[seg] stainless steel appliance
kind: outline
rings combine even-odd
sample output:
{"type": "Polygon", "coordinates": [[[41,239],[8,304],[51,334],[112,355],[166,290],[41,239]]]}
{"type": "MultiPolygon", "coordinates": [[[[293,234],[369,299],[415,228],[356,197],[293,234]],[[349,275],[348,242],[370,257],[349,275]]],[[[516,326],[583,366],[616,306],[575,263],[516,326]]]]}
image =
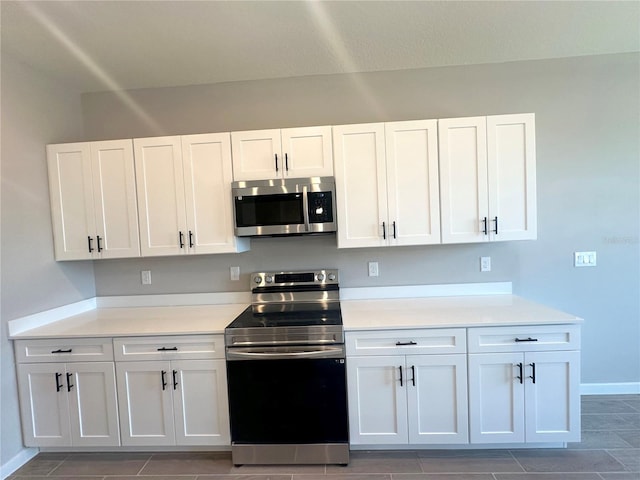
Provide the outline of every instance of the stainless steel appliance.
{"type": "Polygon", "coordinates": [[[348,464],[349,458],[348,427],[344,336],[339,299],[338,270],[317,270],[304,272],[277,272],[252,274],[252,304],[225,329],[226,358],[229,396],[233,464],[348,464]]]}
{"type": "Polygon", "coordinates": [[[234,209],[235,233],[238,236],[268,236],[313,234],[335,232],[337,227],[335,207],[335,182],[333,177],[313,177],[309,178],[283,179],[232,182],[232,190],[234,209]]]}

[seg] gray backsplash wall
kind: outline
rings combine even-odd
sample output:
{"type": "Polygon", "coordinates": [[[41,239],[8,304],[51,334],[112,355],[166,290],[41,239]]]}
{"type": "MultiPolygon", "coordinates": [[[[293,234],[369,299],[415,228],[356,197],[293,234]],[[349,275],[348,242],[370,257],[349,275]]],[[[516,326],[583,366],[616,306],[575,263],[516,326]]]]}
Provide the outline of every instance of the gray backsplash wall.
{"type": "Polygon", "coordinates": [[[92,140],[317,125],[323,125],[529,112],[536,113],[537,155],[538,240],[477,245],[451,245],[337,250],[333,236],[252,240],[252,250],[243,254],[99,261],[94,262],[97,295],[117,295],[248,290],[248,273],[265,269],[340,268],[343,287],[505,281],[512,281],[517,294],[584,317],[582,379],[583,383],[640,382],[639,227],[639,55],[631,54],[588,57],[347,75],[334,75],[129,91],[129,101],[146,114],[141,115],[111,92],[84,94],[83,103],[86,140],[92,140]],[[597,268],[573,268],[573,251],[594,250],[599,254],[597,268]],[[479,273],[479,256],[492,256],[492,273],[479,273]],[[380,263],[380,277],[367,277],[367,263],[370,259],[380,263]],[[153,285],[140,285],[140,270],[152,270],[153,285]],[[241,282],[229,281],[229,266],[241,266],[241,282]]]}

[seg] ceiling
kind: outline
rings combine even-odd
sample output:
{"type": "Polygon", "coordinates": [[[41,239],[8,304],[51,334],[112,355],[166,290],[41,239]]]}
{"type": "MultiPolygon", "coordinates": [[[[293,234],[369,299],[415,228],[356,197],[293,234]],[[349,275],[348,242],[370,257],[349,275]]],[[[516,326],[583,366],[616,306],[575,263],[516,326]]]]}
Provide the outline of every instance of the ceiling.
{"type": "Polygon", "coordinates": [[[604,1],[331,1],[17,1],[1,0],[1,51],[75,86],[83,92],[214,83],[337,73],[364,72],[579,56],[640,51],[640,2],[604,1]]]}

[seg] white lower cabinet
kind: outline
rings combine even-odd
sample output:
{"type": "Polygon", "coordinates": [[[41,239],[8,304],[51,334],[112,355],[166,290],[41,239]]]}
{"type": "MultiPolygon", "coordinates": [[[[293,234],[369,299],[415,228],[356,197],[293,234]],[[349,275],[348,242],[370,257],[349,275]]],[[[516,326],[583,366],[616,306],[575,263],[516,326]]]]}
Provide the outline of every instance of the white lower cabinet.
{"type": "MultiPolygon", "coordinates": [[[[32,357],[32,363],[18,363],[17,369],[24,444],[29,447],[99,447],[120,445],[114,364],[112,364],[113,351],[93,356],[98,357],[103,356],[107,361],[65,362],[43,361],[47,356],[32,357]]],[[[82,340],[73,340],[73,346],[46,340],[16,341],[16,355],[18,359],[29,357],[28,351],[49,349],[49,360],[57,355],[73,361],[74,351],[83,350],[82,340]]],[[[77,356],[89,357],[93,355],[86,354],[77,356]]]]}
{"type": "Polygon", "coordinates": [[[203,356],[203,349],[211,351],[204,341],[198,349],[193,348],[195,337],[185,337],[184,343],[177,337],[167,339],[167,343],[158,343],[157,347],[152,347],[146,339],[139,339],[141,343],[136,351],[135,340],[116,340],[116,360],[122,353],[130,360],[135,359],[137,350],[140,355],[160,355],[171,360],[116,361],[118,398],[121,414],[121,428],[122,444],[131,446],[212,445],[230,445],[227,392],[226,367],[224,358],[196,359],[183,358],[191,356],[203,356]]]}
{"type": "Polygon", "coordinates": [[[575,442],[580,440],[579,353],[579,326],[548,326],[544,327],[492,327],[469,330],[469,369],[470,439],[472,443],[575,442]],[[475,351],[488,353],[470,353],[475,351]]]}
{"type": "Polygon", "coordinates": [[[355,332],[347,334],[347,361],[350,431],[350,442],[354,445],[430,444],[468,444],[466,364],[464,329],[439,330],[435,329],[419,331],[355,332]],[[394,351],[398,353],[407,352],[412,354],[383,355],[394,351]],[[453,353],[439,354],[440,351],[453,353]]]}

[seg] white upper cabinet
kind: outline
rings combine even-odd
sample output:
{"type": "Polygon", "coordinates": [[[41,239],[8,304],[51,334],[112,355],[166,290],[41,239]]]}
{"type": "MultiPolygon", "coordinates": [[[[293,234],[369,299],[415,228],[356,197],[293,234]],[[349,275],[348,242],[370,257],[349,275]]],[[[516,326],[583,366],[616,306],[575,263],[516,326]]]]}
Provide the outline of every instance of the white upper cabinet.
{"type": "Polygon", "coordinates": [[[535,114],[516,114],[492,116],[438,120],[439,142],[441,220],[443,243],[471,243],[475,242],[535,239],[537,235],[536,217],[535,138],[535,114]]]}
{"type": "Polygon", "coordinates": [[[233,170],[233,179],[237,181],[324,176],[333,176],[333,166],[331,136],[331,127],[309,127],[232,132],[233,170]]]}
{"type": "Polygon", "coordinates": [[[47,145],[47,155],[53,228],[56,260],[67,260],[136,257],[140,255],[132,140],[107,141],[51,145],[47,145]]]}
{"type": "Polygon", "coordinates": [[[335,126],[333,129],[338,221],[338,248],[431,244],[440,242],[437,143],[437,121],[433,120],[335,126]]]}
{"type": "Polygon", "coordinates": [[[137,188],[141,237],[141,250],[143,256],[236,252],[246,250],[248,245],[246,241],[238,241],[233,234],[230,185],[231,179],[231,165],[229,133],[182,136],[134,139],[137,188]]]}

